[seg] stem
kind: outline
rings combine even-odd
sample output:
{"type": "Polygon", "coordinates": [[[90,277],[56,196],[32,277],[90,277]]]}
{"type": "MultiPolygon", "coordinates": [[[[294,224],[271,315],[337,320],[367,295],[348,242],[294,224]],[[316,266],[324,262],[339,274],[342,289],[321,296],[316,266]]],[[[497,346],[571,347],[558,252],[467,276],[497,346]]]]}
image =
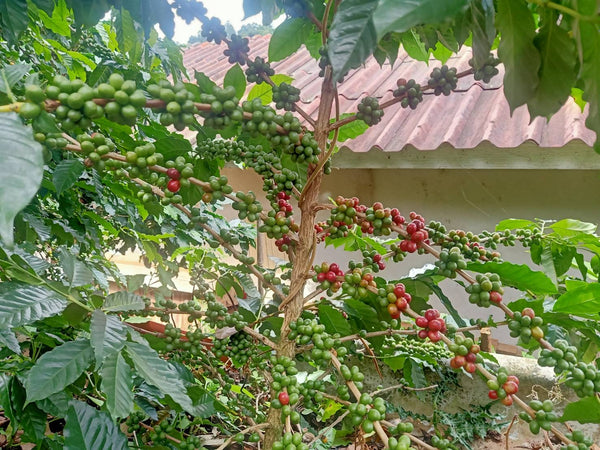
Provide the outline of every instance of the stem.
{"type": "MultiPolygon", "coordinates": [[[[270,425],[267,423],[262,423],[260,424],[254,425],[246,428],[240,431],[240,433],[246,434],[253,431],[263,429],[268,427],[270,425]]],[[[232,443],[235,437],[235,435],[233,435],[228,438],[222,445],[217,448],[217,450],[224,450],[228,445],[232,443]]]]}
{"type": "Polygon", "coordinates": [[[541,0],[526,0],[530,3],[535,4],[539,6],[546,7],[557,10],[564,14],[571,16],[576,19],[582,21],[594,22],[596,23],[600,22],[600,16],[590,16],[584,15],[575,10],[568,7],[551,1],[541,0]]]}

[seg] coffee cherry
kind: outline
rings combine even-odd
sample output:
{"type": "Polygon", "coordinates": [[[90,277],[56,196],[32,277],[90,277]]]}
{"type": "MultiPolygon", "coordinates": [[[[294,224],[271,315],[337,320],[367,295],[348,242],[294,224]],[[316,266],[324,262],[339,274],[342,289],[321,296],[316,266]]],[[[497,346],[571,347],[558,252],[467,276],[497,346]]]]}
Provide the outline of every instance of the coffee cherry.
{"type": "Polygon", "coordinates": [[[279,393],[278,398],[281,404],[283,405],[287,405],[290,403],[289,394],[285,391],[283,391],[279,393]]]}

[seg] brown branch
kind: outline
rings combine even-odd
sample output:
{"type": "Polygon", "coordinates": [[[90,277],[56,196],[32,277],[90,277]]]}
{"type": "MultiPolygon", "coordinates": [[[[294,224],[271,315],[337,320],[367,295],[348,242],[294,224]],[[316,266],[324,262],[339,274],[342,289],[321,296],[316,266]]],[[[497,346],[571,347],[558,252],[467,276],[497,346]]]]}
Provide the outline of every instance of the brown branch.
{"type": "MultiPolygon", "coordinates": [[[[248,427],[242,430],[238,433],[235,434],[237,434],[241,433],[246,434],[253,431],[268,428],[269,424],[265,422],[266,423],[262,423],[248,427]]],[[[232,443],[235,438],[236,435],[232,435],[220,446],[216,449],[219,450],[224,450],[228,445],[232,443]]]]}

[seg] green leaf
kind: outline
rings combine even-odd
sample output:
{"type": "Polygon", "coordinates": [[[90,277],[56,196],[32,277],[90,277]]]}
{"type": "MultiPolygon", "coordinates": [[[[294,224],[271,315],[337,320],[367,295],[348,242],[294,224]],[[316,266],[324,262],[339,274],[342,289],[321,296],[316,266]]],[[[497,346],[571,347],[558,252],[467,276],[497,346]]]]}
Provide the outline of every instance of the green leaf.
{"type": "MultiPolygon", "coordinates": [[[[263,105],[266,105],[272,102],[272,86],[266,83],[260,83],[262,84],[255,85],[250,91],[247,97],[249,101],[259,97],[263,105]]],[[[277,74],[270,77],[277,86],[284,82],[289,83],[293,82],[293,78],[286,75],[277,74]]]]}
{"type": "Polygon", "coordinates": [[[457,311],[452,302],[444,293],[440,287],[432,282],[421,280],[424,283],[432,290],[446,309],[458,326],[466,328],[467,324],[458,311],[457,311]]]}
{"type": "Polygon", "coordinates": [[[502,37],[498,49],[498,55],[505,67],[504,83],[504,92],[512,113],[517,107],[526,103],[532,98],[539,83],[538,73],[541,61],[540,54],[534,43],[536,26],[527,4],[524,0],[499,0],[496,18],[496,25],[502,37]]]}
{"type": "Polygon", "coordinates": [[[498,223],[495,228],[496,231],[512,230],[521,229],[530,229],[538,226],[536,223],[532,221],[524,219],[507,219],[498,223]]]}
{"type": "Polygon", "coordinates": [[[507,262],[488,262],[484,263],[472,262],[468,264],[467,269],[475,272],[484,273],[488,272],[495,273],[499,275],[504,285],[511,286],[523,291],[529,290],[537,294],[550,294],[556,292],[556,287],[550,278],[543,273],[538,271],[534,271],[526,265],[520,265],[507,262]]]}
{"type": "Polygon", "coordinates": [[[56,188],[58,196],[71,187],[79,178],[85,170],[85,167],[79,159],[73,159],[69,160],[62,160],[56,167],[53,174],[53,183],[56,188]]]}
{"type": "MultiPolygon", "coordinates": [[[[368,129],[368,125],[364,121],[360,120],[355,120],[344,125],[338,129],[338,142],[343,142],[349,139],[353,139],[361,135],[368,129]]],[[[354,115],[351,113],[346,113],[339,116],[341,120],[345,118],[354,115]]],[[[334,132],[330,132],[330,139],[332,139],[334,135],[334,132]]],[[[333,124],[334,119],[330,120],[333,124]]]]}
{"type": "Polygon", "coordinates": [[[236,92],[236,96],[239,99],[243,97],[246,89],[246,80],[244,72],[240,66],[237,62],[236,64],[229,69],[224,78],[224,82],[223,83],[225,87],[229,86],[233,86],[236,92]]]}
{"type": "Polygon", "coordinates": [[[576,78],[576,60],[575,43],[567,31],[557,25],[555,14],[550,11],[545,14],[545,19],[534,41],[541,55],[541,63],[539,75],[540,80],[533,97],[526,103],[531,117],[539,116],[548,117],[557,112],[563,105],[571,94],[571,90],[576,78]]]}
{"type": "Polygon", "coordinates": [[[575,402],[568,403],[560,420],[564,422],[569,421],[575,421],[583,424],[592,423],[600,423],[600,399],[596,396],[592,396],[590,397],[584,398],[575,402]]]}
{"type": "Polygon", "coordinates": [[[349,69],[358,67],[371,55],[377,45],[377,36],[373,21],[373,16],[378,4],[378,0],[346,0],[341,3],[335,16],[330,31],[328,41],[328,53],[333,72],[334,81],[340,80],[349,69]]]}
{"type": "Polygon", "coordinates": [[[1,113],[0,118],[0,141],[4,142],[0,149],[0,195],[0,237],[8,247],[13,245],[13,221],[16,216],[31,200],[36,193],[41,183],[44,165],[41,145],[33,139],[33,134],[31,128],[24,125],[16,113],[1,113]]]}
{"type": "Polygon", "coordinates": [[[145,308],[145,303],[142,297],[135,294],[123,291],[119,291],[108,295],[105,300],[103,307],[104,311],[114,312],[123,311],[141,310],[145,308]]]}
{"type": "Polygon", "coordinates": [[[27,392],[27,402],[30,403],[47,397],[55,393],[60,391],[75,381],[91,363],[93,356],[93,351],[89,340],[78,340],[67,342],[42,355],[31,369],[28,374],[25,384],[27,392]]]}
{"type": "Polygon", "coordinates": [[[586,317],[597,317],[597,313],[600,312],[600,284],[590,284],[592,283],[579,286],[569,290],[558,298],[553,308],[553,311],[566,313],[586,317]]]}
{"type": "MultiPolygon", "coordinates": [[[[580,77],[583,81],[584,88],[583,99],[589,103],[588,115],[586,121],[586,126],[596,132],[596,141],[594,147],[595,151],[600,153],[600,36],[597,28],[597,24],[591,22],[579,21],[578,23],[579,27],[575,29],[580,55],[581,72],[580,77]]],[[[582,1],[576,3],[580,12],[585,15],[592,16],[597,15],[597,3],[594,1],[582,1]]]]}
{"type": "Polygon", "coordinates": [[[558,235],[562,237],[576,236],[582,233],[587,234],[591,234],[595,233],[598,227],[596,224],[584,222],[578,220],[570,219],[565,219],[546,225],[546,228],[550,228],[558,235]]]}
{"type": "Polygon", "coordinates": [[[12,87],[20,81],[28,74],[32,67],[30,64],[20,63],[21,64],[7,65],[2,68],[4,76],[0,76],[0,92],[4,93],[8,93],[12,87]]]}
{"type": "Polygon", "coordinates": [[[409,56],[414,59],[418,61],[429,62],[429,51],[425,47],[424,43],[420,39],[419,35],[413,30],[409,30],[401,34],[401,41],[402,45],[409,56]]]}
{"type": "Polygon", "coordinates": [[[168,395],[185,410],[193,415],[194,413],[194,407],[190,398],[187,394],[185,385],[178,373],[168,362],[160,358],[158,354],[147,344],[142,344],[138,342],[129,342],[126,344],[127,352],[140,376],[149,384],[159,389],[164,395],[168,395]]]}
{"type": "Polygon", "coordinates": [[[216,85],[210,78],[203,73],[195,71],[194,76],[197,85],[203,93],[212,94],[213,89],[216,85]]]}
{"type": "Polygon", "coordinates": [[[304,42],[312,30],[313,26],[311,22],[303,18],[289,18],[279,25],[274,31],[269,42],[268,57],[270,62],[274,62],[282,60],[296,52],[304,42]]]}
{"type": "Polygon", "coordinates": [[[496,31],[494,25],[495,12],[494,7],[493,0],[470,0],[470,13],[472,21],[472,40],[474,67],[482,67],[485,63],[488,57],[496,35],[496,31]]]}
{"type": "Polygon", "coordinates": [[[104,359],[111,355],[120,351],[123,347],[125,343],[127,332],[126,328],[117,316],[110,315],[110,316],[99,310],[95,310],[92,314],[90,327],[91,343],[95,354],[96,366],[100,367],[104,359]]]}
{"type": "Polygon", "coordinates": [[[52,415],[59,418],[62,418],[66,416],[69,406],[69,401],[71,400],[71,396],[64,391],[60,391],[44,399],[36,401],[37,406],[48,414],[52,415]]]}
{"type": "Polygon", "coordinates": [[[106,406],[110,414],[113,419],[127,417],[133,409],[133,374],[131,368],[119,352],[115,352],[107,356],[102,367],[101,373],[102,377],[101,389],[106,395],[106,406]]]}
{"type": "Polygon", "coordinates": [[[422,388],[427,386],[427,383],[421,362],[413,360],[412,358],[407,358],[404,365],[403,374],[408,385],[415,388],[422,388]]]}
{"type": "Polygon", "coordinates": [[[52,16],[49,16],[44,10],[39,10],[38,14],[45,27],[56,33],[66,37],[70,37],[71,33],[69,25],[69,17],[70,15],[69,10],[64,0],[59,0],[55,5],[52,12],[52,16]]]}
{"type": "Polygon", "coordinates": [[[0,328],[12,328],[28,324],[60,313],[66,308],[66,301],[56,293],[44,287],[27,285],[14,282],[4,282],[0,284],[0,328]]]}
{"type": "Polygon", "coordinates": [[[339,333],[342,336],[346,336],[353,333],[347,320],[339,310],[331,306],[324,303],[321,303],[318,308],[319,310],[319,318],[321,323],[326,327],[326,331],[331,334],[339,333]]]}
{"type": "Polygon", "coordinates": [[[379,40],[387,33],[391,31],[400,32],[404,32],[417,25],[424,24],[431,24],[440,23],[455,16],[463,10],[467,5],[467,0],[446,0],[442,2],[438,0],[403,0],[401,3],[396,0],[380,0],[377,8],[373,16],[373,21],[379,40]]]}
{"type": "Polygon", "coordinates": [[[64,450],[126,450],[128,447],[126,437],[112,421],[110,417],[107,413],[97,410],[91,406],[79,401],[73,400],[70,404],[66,419],[64,431],[65,441],[64,450]]]}
{"type": "Polygon", "coordinates": [[[28,26],[29,22],[27,0],[2,0],[0,3],[0,15],[2,36],[11,43],[15,43],[20,35],[28,26]]]}
{"type": "Polygon", "coordinates": [[[0,344],[8,348],[12,351],[17,354],[21,354],[21,350],[16,336],[14,332],[10,329],[2,329],[0,332],[0,344]]]}
{"type": "Polygon", "coordinates": [[[70,284],[70,287],[85,286],[93,284],[94,280],[94,275],[84,262],[80,261],[75,254],[65,248],[62,248],[59,255],[60,264],[63,271],[70,284]]]}

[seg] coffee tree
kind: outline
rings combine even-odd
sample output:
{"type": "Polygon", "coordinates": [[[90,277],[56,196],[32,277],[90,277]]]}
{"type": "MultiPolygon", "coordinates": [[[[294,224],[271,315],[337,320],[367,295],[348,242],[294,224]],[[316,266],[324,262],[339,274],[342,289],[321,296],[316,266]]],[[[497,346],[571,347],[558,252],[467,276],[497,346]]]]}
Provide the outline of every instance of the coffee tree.
{"type": "Polygon", "coordinates": [[[532,115],[551,116],[571,94],[589,103],[588,127],[599,131],[600,19],[597,2],[422,0],[400,5],[390,1],[244,1],[247,16],[262,12],[265,22],[286,14],[270,41],[270,59],[283,59],[304,43],[321,67],[322,87],[316,118],[303,111],[293,79],[279,77],[264,58],[249,59],[249,40],[227,33],[218,18],[208,18],[202,4],[186,0],[135,3],[66,1],[50,2],[8,0],[2,8],[1,146],[0,268],[0,403],[10,424],[6,434],[11,443],[32,442],[44,448],[226,448],[234,442],[270,449],[332,448],[354,440],[393,449],[458,447],[466,443],[451,428],[425,416],[435,431],[421,438],[412,432],[417,418],[407,419],[385,394],[398,389],[427,388],[424,367],[442,374],[446,367],[485,378],[490,402],[519,406],[532,434],[545,433],[567,450],[591,448],[590,437],[562,422],[599,422],[600,370],[597,363],[600,259],[600,243],[593,225],[573,220],[550,221],[505,220],[492,232],[475,233],[448,229],[438,222],[377,202],[371,205],[341,195],[322,203],[318,193],[341,134],[352,137],[379,122],[391,104],[417,110],[426,93],[450,96],[462,77],[488,82],[505,65],[504,89],[511,109],[526,103],[532,115]],[[415,59],[443,58],[467,43],[472,47],[471,69],[461,72],[444,64],[424,80],[398,80],[390,99],[363,98],[356,111],[339,112],[336,86],[372,54],[381,63],[395,60],[400,45],[415,59]],[[551,399],[526,401],[519,389],[518,376],[493,363],[494,357],[482,351],[471,331],[505,325],[518,343],[579,397],[559,416],[551,399]],[[202,34],[210,43],[223,44],[231,66],[221,87],[201,73],[186,81],[180,50],[171,41],[174,14],[202,22],[202,34]],[[502,322],[465,319],[438,284],[452,278],[464,287],[467,301],[482,308],[496,307],[506,315],[502,322]],[[264,196],[235,190],[220,168],[231,162],[262,176],[264,196]],[[364,357],[382,360],[401,375],[401,384],[375,389],[365,383],[364,357]],[[139,250],[153,277],[123,275],[110,260],[110,251],[139,250]],[[274,270],[261,265],[249,254],[258,233],[274,240],[283,260],[274,270]],[[407,254],[421,254],[430,265],[398,281],[386,277],[386,266],[402,263],[407,254]],[[343,247],[358,257],[347,266],[317,259],[317,247],[330,244],[343,247]],[[173,280],[181,266],[189,270],[194,291],[191,301],[172,301],[173,280]],[[526,246],[539,270],[504,261],[497,247],[526,246]],[[261,95],[243,99],[248,82],[261,86],[261,95]],[[187,317],[191,327],[181,331],[171,319],[177,314],[187,317]],[[228,221],[219,214],[222,207],[232,208],[240,220],[228,221]],[[504,301],[505,286],[520,294],[517,301],[504,301]],[[446,310],[433,309],[428,303],[434,293],[446,310]],[[178,132],[197,132],[195,145],[178,132]],[[154,25],[158,24],[167,38],[160,40],[154,25]]]}

